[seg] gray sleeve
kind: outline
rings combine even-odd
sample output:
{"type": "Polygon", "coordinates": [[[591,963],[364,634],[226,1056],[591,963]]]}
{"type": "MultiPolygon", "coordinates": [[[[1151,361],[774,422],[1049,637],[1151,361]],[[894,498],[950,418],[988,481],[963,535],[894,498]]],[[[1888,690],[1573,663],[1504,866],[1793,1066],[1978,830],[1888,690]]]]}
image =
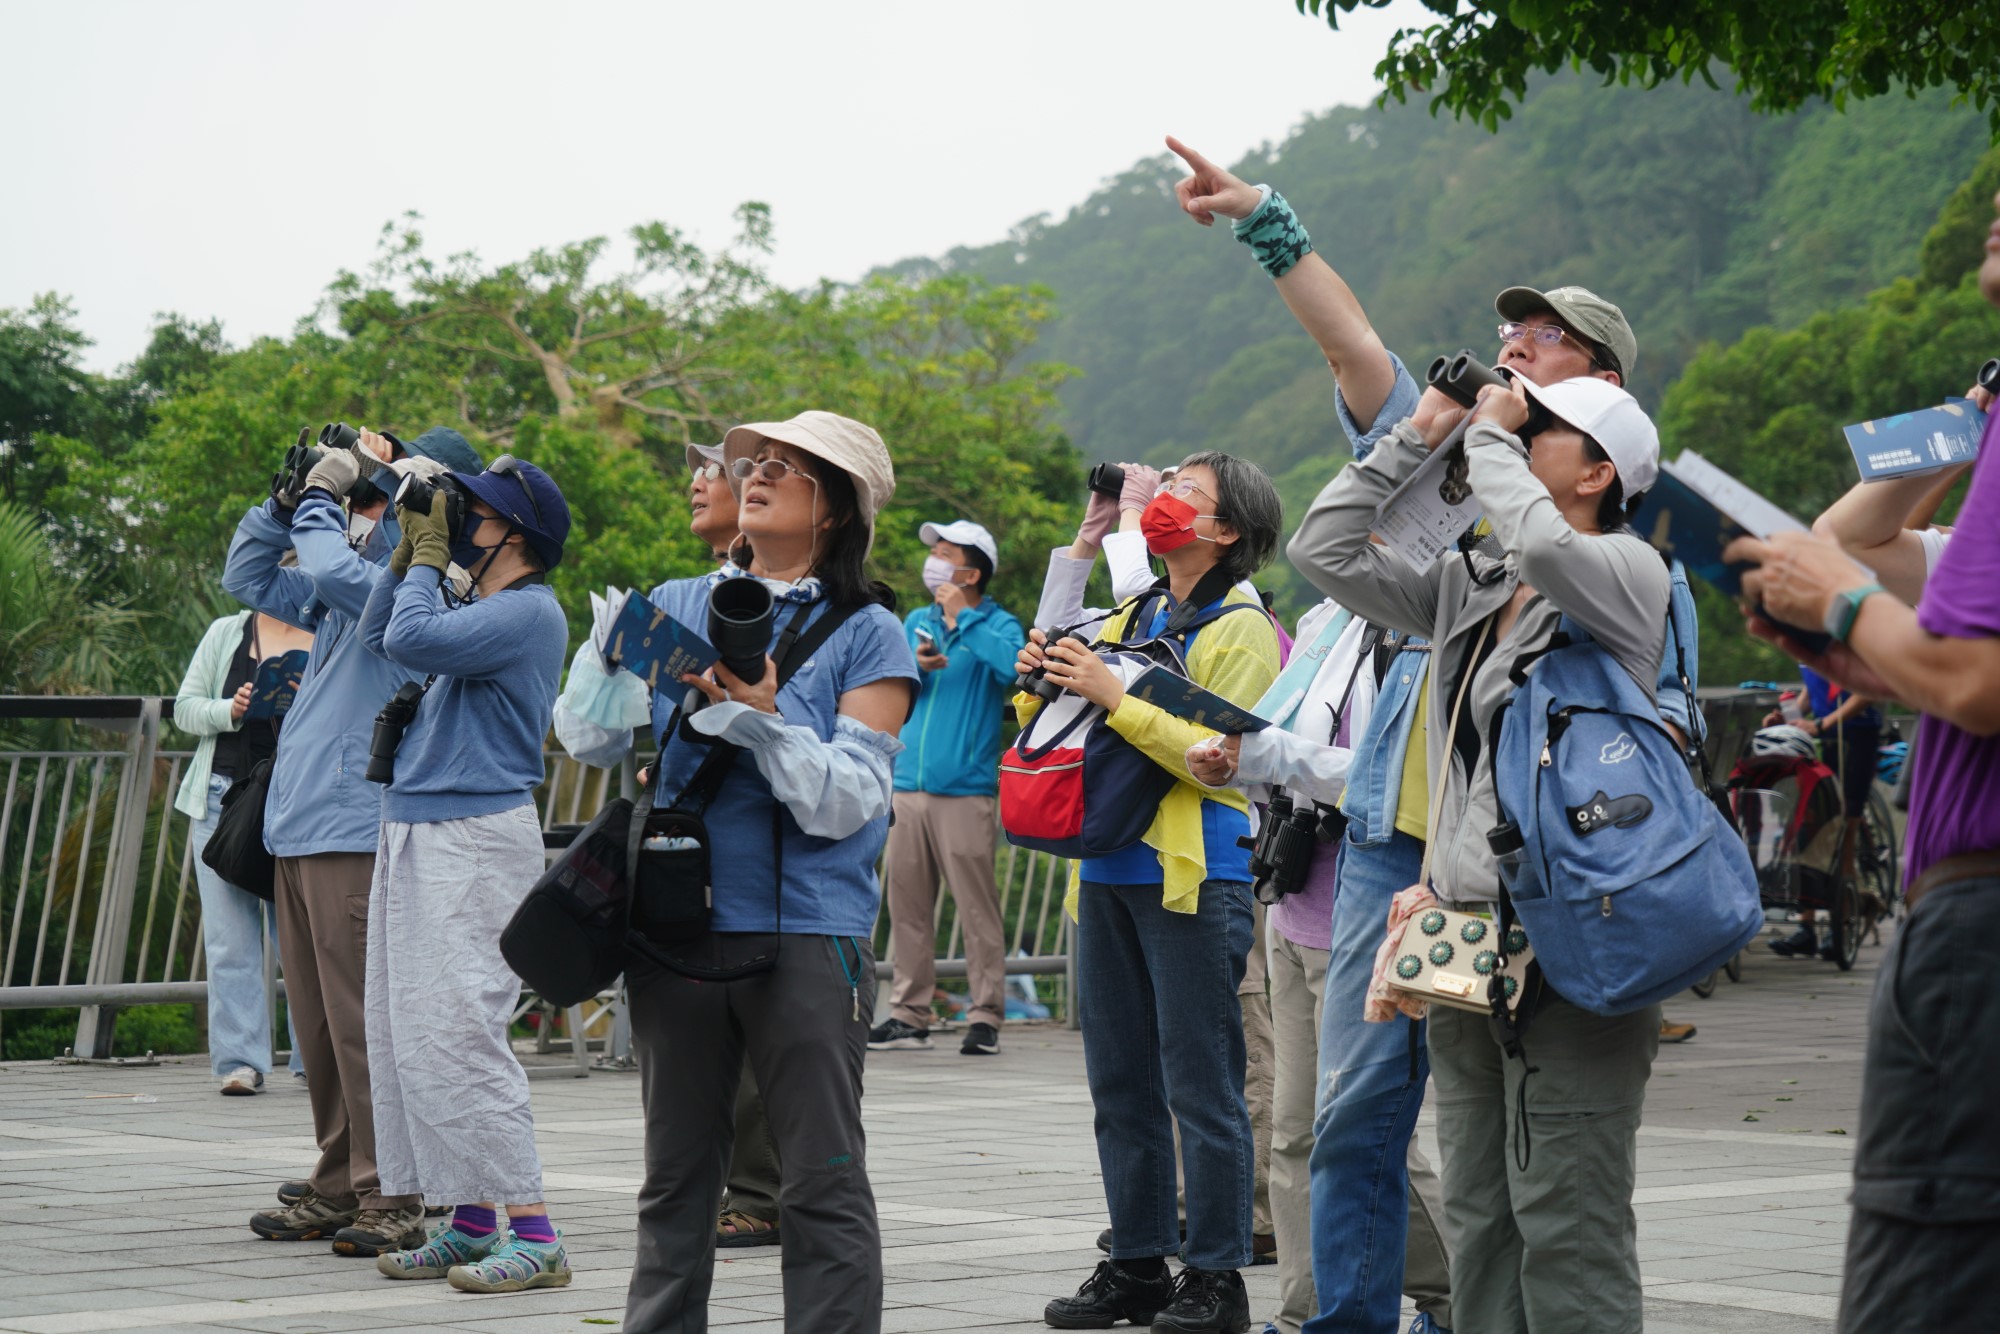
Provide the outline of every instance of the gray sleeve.
{"type": "Polygon", "coordinates": [[[1525,448],[1516,436],[1489,423],[1475,423],[1465,437],[1469,482],[1522,580],[1581,625],[1629,671],[1651,697],[1655,697],[1665,638],[1670,586],[1668,571],[1656,551],[1630,532],[1595,535],[1579,532],[1564,518],[1543,483],[1530,472],[1525,448]]]}
{"type": "Polygon", "coordinates": [[[1434,631],[1442,562],[1421,573],[1388,548],[1369,540],[1379,505],[1422,464],[1429,454],[1418,431],[1406,420],[1395,426],[1366,460],[1348,464],[1320,491],[1286,549],[1291,562],[1316,588],[1356,614],[1409,633],[1428,635],[1434,631]]]}

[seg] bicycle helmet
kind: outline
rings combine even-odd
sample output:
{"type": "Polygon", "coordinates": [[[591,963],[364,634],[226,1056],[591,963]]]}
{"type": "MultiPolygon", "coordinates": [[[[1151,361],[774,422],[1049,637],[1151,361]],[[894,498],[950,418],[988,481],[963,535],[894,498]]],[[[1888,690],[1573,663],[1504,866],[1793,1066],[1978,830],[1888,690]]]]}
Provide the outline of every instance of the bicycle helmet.
{"type": "Polygon", "coordinates": [[[1818,752],[1812,737],[1801,728],[1787,723],[1761,728],[1752,735],[1749,754],[1759,758],[1786,757],[1810,760],[1817,758],[1818,752]]]}
{"type": "Polygon", "coordinates": [[[1877,770],[1880,781],[1893,787],[1898,783],[1909,749],[1909,743],[1904,740],[1882,745],[1878,755],[1877,770]]]}

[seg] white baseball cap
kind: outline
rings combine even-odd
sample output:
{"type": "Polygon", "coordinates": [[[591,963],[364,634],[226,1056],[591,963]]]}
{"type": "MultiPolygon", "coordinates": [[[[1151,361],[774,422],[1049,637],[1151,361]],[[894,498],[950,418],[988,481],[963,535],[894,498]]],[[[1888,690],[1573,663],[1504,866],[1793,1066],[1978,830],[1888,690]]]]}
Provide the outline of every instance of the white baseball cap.
{"type": "Polygon", "coordinates": [[[706,464],[725,464],[724,448],[720,444],[714,445],[701,445],[690,443],[685,446],[686,465],[691,475],[706,464]]]}
{"type": "Polygon", "coordinates": [[[1517,381],[1558,419],[1594,439],[1612,460],[1627,501],[1651,488],[1658,476],[1659,442],[1656,425],[1628,392],[1606,380],[1593,377],[1577,377],[1541,386],[1523,376],[1517,381]]]}
{"type": "Polygon", "coordinates": [[[941,540],[953,543],[963,548],[978,550],[985,556],[992,569],[997,571],[997,544],[988,530],[980,524],[967,520],[957,520],[942,524],[927,522],[920,526],[920,540],[928,547],[941,540]]]}

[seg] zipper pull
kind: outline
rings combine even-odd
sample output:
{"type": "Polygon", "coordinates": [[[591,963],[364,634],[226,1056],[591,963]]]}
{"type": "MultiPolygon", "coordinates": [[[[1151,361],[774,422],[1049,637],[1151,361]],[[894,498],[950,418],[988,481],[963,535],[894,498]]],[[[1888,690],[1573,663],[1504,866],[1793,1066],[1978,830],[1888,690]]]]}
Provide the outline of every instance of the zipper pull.
{"type": "Polygon", "coordinates": [[[1549,740],[1546,737],[1542,749],[1539,763],[1541,768],[1546,768],[1550,766],[1552,762],[1549,740]]]}
{"type": "Polygon", "coordinates": [[[1609,919],[1612,915],[1612,908],[1611,897],[1607,894],[1602,897],[1600,910],[1602,917],[1609,919]]]}
{"type": "Polygon", "coordinates": [[[852,1019],[858,1023],[861,1019],[859,1008],[858,993],[858,986],[851,987],[852,1009],[852,1019]]]}

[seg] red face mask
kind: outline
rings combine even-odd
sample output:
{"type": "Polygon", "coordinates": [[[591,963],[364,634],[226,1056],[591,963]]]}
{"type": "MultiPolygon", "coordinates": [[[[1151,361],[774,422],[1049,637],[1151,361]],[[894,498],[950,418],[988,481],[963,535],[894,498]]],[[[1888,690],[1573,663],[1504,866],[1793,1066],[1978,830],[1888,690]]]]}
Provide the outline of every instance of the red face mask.
{"type": "Polygon", "coordinates": [[[1196,519],[1202,517],[1189,502],[1169,493],[1160,493],[1149,502],[1142,514],[1141,529],[1150,553],[1157,556],[1179,548],[1200,537],[1193,526],[1196,519]]]}

